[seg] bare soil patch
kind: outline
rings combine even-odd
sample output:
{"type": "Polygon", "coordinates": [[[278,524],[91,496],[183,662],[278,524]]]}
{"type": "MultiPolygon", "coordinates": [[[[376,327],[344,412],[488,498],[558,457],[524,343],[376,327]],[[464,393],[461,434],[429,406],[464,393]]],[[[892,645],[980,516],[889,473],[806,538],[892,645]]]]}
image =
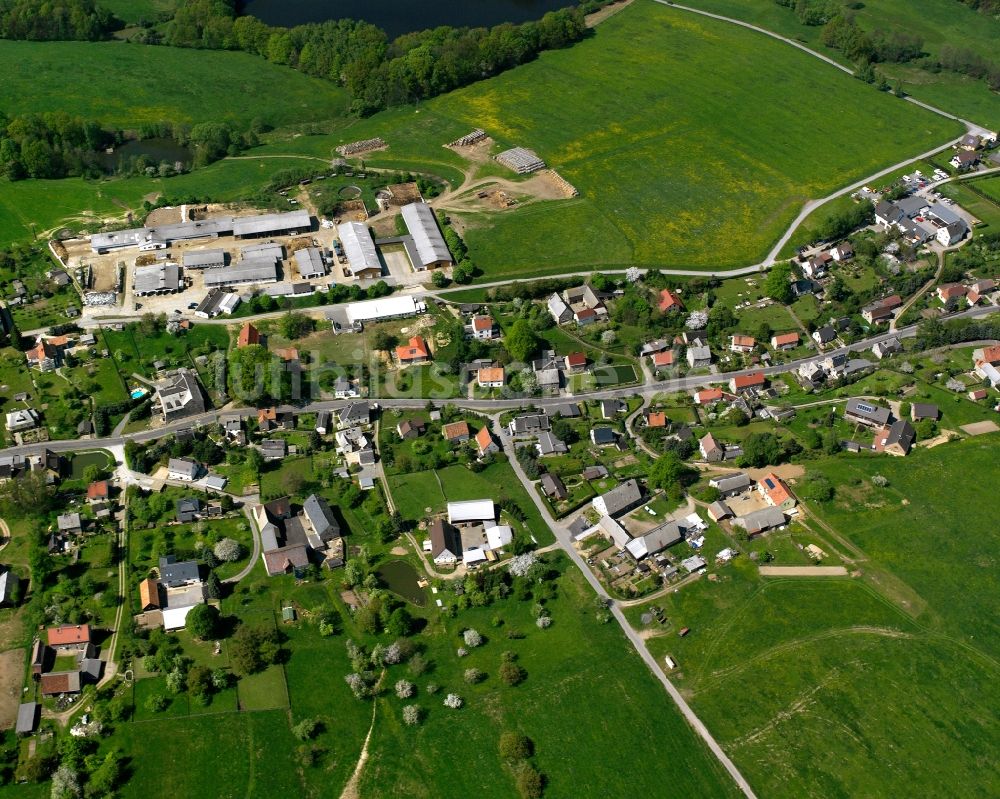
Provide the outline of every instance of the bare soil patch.
{"type": "Polygon", "coordinates": [[[14,726],[21,697],[22,682],[24,673],[24,660],[26,656],[26,649],[13,649],[0,654],[0,729],[8,729],[14,726]]]}
{"type": "Polygon", "coordinates": [[[995,422],[988,420],[961,426],[961,429],[971,436],[976,436],[998,431],[1000,428],[995,422]]]}
{"type": "Polygon", "coordinates": [[[759,572],[761,576],[785,577],[814,577],[847,576],[848,570],[842,566],[759,566],[759,572]]]}

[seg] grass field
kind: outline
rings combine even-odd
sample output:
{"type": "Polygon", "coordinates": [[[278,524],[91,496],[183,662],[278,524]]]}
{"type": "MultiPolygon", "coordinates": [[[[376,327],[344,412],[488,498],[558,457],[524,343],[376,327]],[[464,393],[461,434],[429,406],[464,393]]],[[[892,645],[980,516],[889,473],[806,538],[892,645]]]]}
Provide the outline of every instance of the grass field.
{"type": "MultiPolygon", "coordinates": [[[[850,10],[865,31],[898,29],[920,35],[925,52],[937,57],[945,44],[971,50],[995,62],[997,40],[1000,35],[1000,20],[946,0],[872,0],[850,10]]],[[[878,68],[893,78],[898,78],[904,83],[904,90],[919,99],[994,129],[1000,126],[1000,105],[983,80],[975,80],[949,72],[933,73],[908,65],[880,64],[878,68]]],[[[688,5],[750,22],[804,43],[846,64],[845,59],[836,51],[825,48],[820,41],[822,27],[800,25],[792,10],[777,5],[769,0],[695,0],[688,5]]]]}
{"type": "Polygon", "coordinates": [[[551,603],[554,624],[543,632],[534,627],[527,605],[507,602],[493,608],[471,609],[456,620],[433,618],[423,637],[437,666],[432,677],[447,690],[457,690],[467,702],[459,712],[441,708],[441,697],[418,693],[417,701],[427,718],[417,729],[406,729],[400,718],[402,702],[390,696],[378,700],[371,756],[362,777],[362,796],[442,797],[508,797],[516,795],[512,778],[496,753],[500,732],[516,728],[534,740],[538,767],[547,777],[545,797],[668,795],[728,796],[737,790],[720,774],[718,765],[708,760],[661,690],[613,624],[597,625],[589,609],[590,591],[574,569],[559,579],[559,597],[551,603]],[[529,678],[515,689],[503,687],[494,676],[502,650],[515,651],[529,678]],[[465,626],[487,631],[490,641],[457,664],[451,645],[465,626]],[[454,685],[454,671],[473,666],[490,674],[480,686],[454,685]],[[505,640],[502,630],[489,629],[492,614],[501,614],[506,626],[526,631],[524,640],[505,640]]]}
{"type": "MultiPolygon", "coordinates": [[[[475,260],[489,274],[541,273],[577,266],[638,264],[724,267],[760,260],[806,199],[821,196],[896,159],[957,135],[958,126],[874,91],[789,47],[727,24],[700,19],[645,0],[641,0],[600,26],[594,37],[568,50],[546,53],[533,63],[429,102],[419,109],[422,125],[436,117],[434,148],[451,133],[482,125],[502,145],[530,146],[582,192],[578,200],[545,202],[505,215],[469,218],[466,237],[475,260]],[[827,109],[840,108],[835,120],[827,109]]],[[[378,115],[337,134],[343,136],[382,131],[394,151],[397,131],[385,126],[406,120],[398,110],[383,121],[378,115]]]]}
{"type": "Polygon", "coordinates": [[[191,123],[228,120],[245,122],[258,117],[274,125],[333,119],[345,113],[346,93],[331,82],[313,78],[245,53],[185,49],[118,43],[2,41],[0,45],[0,68],[6,78],[0,87],[0,106],[9,114],[56,109],[114,126],[132,127],[145,122],[170,121],[191,123]]]}
{"type": "Polygon", "coordinates": [[[941,193],[951,198],[979,219],[983,223],[976,227],[976,232],[995,232],[1000,230],[1000,178],[994,177],[975,181],[952,182],[944,185],[940,188],[941,193]],[[970,188],[970,184],[987,196],[983,197],[970,188]]]}
{"type": "MultiPolygon", "coordinates": [[[[911,454],[907,459],[840,457],[809,464],[808,469],[826,474],[838,489],[833,502],[810,507],[821,519],[806,518],[807,532],[792,539],[815,542],[832,556],[823,563],[845,561],[860,579],[760,579],[753,563],[743,557],[720,569],[718,582],[701,581],[656,601],[669,620],[665,628],[653,623],[649,647],[659,657],[671,654],[680,666],[673,674],[696,710],[761,795],[794,797],[937,795],[968,797],[995,794],[1000,787],[996,773],[980,766],[1000,742],[997,719],[1000,636],[997,594],[989,588],[998,533],[986,505],[976,500],[982,486],[996,480],[996,434],[911,454]],[[875,473],[888,477],[889,487],[878,489],[870,481],[875,473]],[[693,632],[682,640],[674,633],[687,625],[693,632]]],[[[777,562],[795,562],[787,542],[767,535],[748,548],[773,551],[777,562]]],[[[644,605],[626,611],[639,629],[644,605]]]]}

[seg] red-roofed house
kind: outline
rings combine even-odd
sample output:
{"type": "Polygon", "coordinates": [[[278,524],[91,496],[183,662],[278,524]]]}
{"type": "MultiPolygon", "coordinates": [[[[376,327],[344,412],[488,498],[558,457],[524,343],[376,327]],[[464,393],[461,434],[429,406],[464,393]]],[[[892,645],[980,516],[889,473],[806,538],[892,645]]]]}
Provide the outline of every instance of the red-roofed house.
{"type": "Polygon", "coordinates": [[[505,373],[503,367],[489,367],[478,370],[477,379],[477,383],[480,387],[491,388],[500,388],[504,386],[505,382],[505,373]]]}
{"type": "Polygon", "coordinates": [[[499,451],[499,447],[493,438],[488,427],[484,425],[476,434],[475,439],[481,456],[499,451]]]}
{"type": "Polygon", "coordinates": [[[442,426],[442,431],[443,437],[448,441],[452,443],[464,442],[469,440],[471,433],[468,423],[464,421],[459,421],[442,426]]]}
{"type": "Polygon", "coordinates": [[[756,343],[755,338],[745,335],[733,335],[731,338],[730,349],[732,352],[749,353],[755,349],[756,343]]]}
{"type": "Polygon", "coordinates": [[[472,334],[475,339],[490,339],[495,338],[496,328],[492,316],[478,315],[472,318],[471,327],[472,334]]]}
{"type": "Polygon", "coordinates": [[[398,359],[401,364],[411,364],[424,362],[430,360],[430,354],[426,342],[422,336],[412,336],[406,345],[401,345],[396,348],[396,354],[398,359]]]}
{"type": "Polygon", "coordinates": [[[694,398],[695,403],[699,405],[707,405],[721,400],[723,396],[723,392],[721,388],[713,387],[712,388],[704,389],[695,393],[694,398]]]}
{"type": "Polygon", "coordinates": [[[770,342],[773,349],[780,350],[788,350],[793,349],[799,345],[800,341],[800,336],[798,332],[791,332],[773,335],[770,342]]]}
{"type": "Polygon", "coordinates": [[[90,483],[87,490],[87,498],[88,502],[102,502],[108,500],[110,493],[110,483],[106,480],[101,480],[90,483]]]}
{"type": "Polygon", "coordinates": [[[289,347],[285,348],[281,348],[274,350],[274,354],[282,360],[286,362],[294,362],[299,361],[299,353],[296,347],[289,347]]]}
{"type": "Polygon", "coordinates": [[[661,289],[659,296],[659,310],[662,312],[669,312],[683,310],[684,306],[680,297],[669,289],[661,289]]]}
{"type": "Polygon", "coordinates": [[[978,350],[973,352],[973,358],[977,361],[987,363],[993,366],[1000,365],[1000,344],[982,348],[981,352],[978,350]]]}
{"type": "Polygon", "coordinates": [[[762,371],[750,374],[738,376],[731,378],[730,383],[730,388],[733,393],[738,393],[751,388],[760,388],[765,385],[766,379],[762,371]]]}
{"type": "Polygon", "coordinates": [[[968,290],[961,284],[957,283],[943,285],[938,287],[936,292],[939,299],[943,302],[947,302],[948,300],[964,296],[968,290]]]}
{"type": "Polygon", "coordinates": [[[651,428],[665,428],[668,424],[667,417],[663,411],[647,411],[645,415],[646,417],[647,426],[651,428]]]}
{"type": "Polygon", "coordinates": [[[667,350],[656,353],[652,356],[652,360],[654,368],[662,368],[672,366],[674,363],[674,354],[672,350],[667,350]]]}
{"type": "Polygon", "coordinates": [[[91,631],[88,624],[82,625],[66,625],[47,629],[47,637],[48,645],[58,650],[82,649],[91,641],[91,631]]]}
{"type": "Polygon", "coordinates": [[[237,342],[237,347],[241,348],[253,345],[260,345],[260,334],[256,327],[250,323],[246,323],[239,331],[237,342]]]}
{"type": "Polygon", "coordinates": [[[58,365],[60,354],[60,350],[49,342],[43,340],[39,340],[35,347],[25,352],[25,354],[29,367],[35,367],[43,371],[47,371],[54,370],[58,365]]]}
{"type": "Polygon", "coordinates": [[[581,352],[574,352],[576,353],[571,353],[565,357],[565,365],[567,370],[571,372],[580,372],[585,370],[587,363],[587,359],[585,354],[581,352]]]}
{"type": "Polygon", "coordinates": [[[769,505],[786,510],[793,508],[798,502],[786,484],[776,474],[768,473],[758,482],[757,489],[769,505]]]}

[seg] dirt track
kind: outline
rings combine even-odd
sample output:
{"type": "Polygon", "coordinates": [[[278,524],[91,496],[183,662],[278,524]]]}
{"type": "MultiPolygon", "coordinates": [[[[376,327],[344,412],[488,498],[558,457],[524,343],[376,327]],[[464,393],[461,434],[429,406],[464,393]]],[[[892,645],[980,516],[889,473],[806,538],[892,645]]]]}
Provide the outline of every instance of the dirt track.
{"type": "Polygon", "coordinates": [[[760,576],[783,577],[815,577],[848,576],[848,570],[842,566],[759,566],[759,572],[760,576]]]}

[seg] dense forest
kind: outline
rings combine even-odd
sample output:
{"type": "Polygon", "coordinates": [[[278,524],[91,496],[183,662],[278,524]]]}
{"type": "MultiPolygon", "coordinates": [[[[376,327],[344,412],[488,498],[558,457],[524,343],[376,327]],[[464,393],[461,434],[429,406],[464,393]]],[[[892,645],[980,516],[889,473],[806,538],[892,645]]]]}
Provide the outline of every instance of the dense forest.
{"type": "MultiPolygon", "coordinates": [[[[126,138],[122,130],[106,130],[97,122],[89,121],[61,112],[49,112],[8,117],[0,110],[0,175],[14,181],[29,178],[51,179],[72,176],[98,177],[107,172],[100,155],[105,148],[120,145],[126,138]]],[[[255,127],[241,132],[228,123],[205,122],[191,127],[169,123],[144,126],[139,132],[140,139],[157,136],[171,139],[180,145],[193,148],[194,166],[202,166],[229,155],[234,155],[258,143],[255,127]]],[[[173,165],[156,164],[141,157],[130,161],[126,172],[167,175],[173,173],[173,165]]]]}
{"type": "Polygon", "coordinates": [[[47,0],[43,2],[36,0],[0,0],[0,38],[23,40],[99,40],[121,25],[110,12],[96,5],[93,0],[47,0]]]}

